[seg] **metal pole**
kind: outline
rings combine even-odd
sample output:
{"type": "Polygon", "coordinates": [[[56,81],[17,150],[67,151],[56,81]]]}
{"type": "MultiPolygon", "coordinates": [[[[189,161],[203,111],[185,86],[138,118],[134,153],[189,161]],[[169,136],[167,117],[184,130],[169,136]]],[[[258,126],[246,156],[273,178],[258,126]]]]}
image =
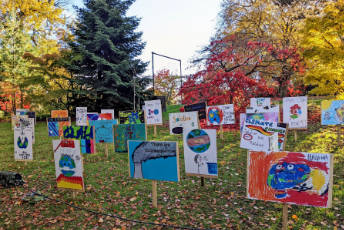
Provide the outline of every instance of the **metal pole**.
{"type": "MultiPolygon", "coordinates": [[[[180,83],[181,81],[180,89],[181,91],[182,85],[182,71],[181,64],[181,60],[179,60],[180,66],[180,83]]],[[[182,93],[181,96],[181,100],[180,104],[182,104],[182,93]]]]}
{"type": "Polygon", "coordinates": [[[154,73],[154,52],[152,52],[152,73],[153,87],[153,95],[155,95],[155,88],[154,73]]]}

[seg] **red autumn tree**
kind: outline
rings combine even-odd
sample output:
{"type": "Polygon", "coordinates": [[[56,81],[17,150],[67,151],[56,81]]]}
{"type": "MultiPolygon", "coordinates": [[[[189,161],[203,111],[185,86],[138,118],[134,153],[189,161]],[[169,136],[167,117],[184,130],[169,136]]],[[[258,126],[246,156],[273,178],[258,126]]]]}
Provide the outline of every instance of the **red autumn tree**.
{"type": "Polygon", "coordinates": [[[249,98],[255,97],[275,96],[281,92],[287,96],[292,80],[292,76],[296,73],[302,72],[303,67],[296,49],[279,49],[267,43],[247,41],[232,36],[229,38],[215,41],[211,43],[208,56],[205,63],[205,70],[199,72],[188,79],[183,85],[180,92],[183,96],[183,104],[190,104],[202,101],[206,101],[208,105],[231,103],[235,104],[236,113],[243,111],[249,103],[249,98]]]}

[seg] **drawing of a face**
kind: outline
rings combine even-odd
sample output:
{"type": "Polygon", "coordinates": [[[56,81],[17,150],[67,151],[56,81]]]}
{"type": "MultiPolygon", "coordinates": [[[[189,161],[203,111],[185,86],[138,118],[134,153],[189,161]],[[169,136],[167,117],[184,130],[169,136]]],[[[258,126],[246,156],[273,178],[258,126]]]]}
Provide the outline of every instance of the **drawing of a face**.
{"type": "Polygon", "coordinates": [[[286,189],[297,189],[300,191],[304,191],[312,188],[310,188],[300,185],[308,179],[310,174],[311,170],[309,166],[305,164],[296,164],[284,162],[280,162],[271,166],[267,180],[267,185],[276,190],[275,197],[279,199],[287,197],[287,193],[286,189]]]}
{"type": "Polygon", "coordinates": [[[75,172],[74,171],[73,169],[75,169],[75,163],[73,159],[70,156],[66,155],[62,155],[59,161],[59,165],[61,169],[62,174],[67,177],[69,177],[73,176],[75,172]]]}
{"type": "Polygon", "coordinates": [[[344,104],[342,105],[336,109],[335,109],[337,117],[340,122],[344,122],[344,104]]]}
{"type": "Polygon", "coordinates": [[[210,138],[207,133],[203,130],[197,129],[193,129],[195,130],[190,131],[186,138],[188,147],[194,152],[197,153],[202,153],[208,150],[210,146],[210,138]]]}

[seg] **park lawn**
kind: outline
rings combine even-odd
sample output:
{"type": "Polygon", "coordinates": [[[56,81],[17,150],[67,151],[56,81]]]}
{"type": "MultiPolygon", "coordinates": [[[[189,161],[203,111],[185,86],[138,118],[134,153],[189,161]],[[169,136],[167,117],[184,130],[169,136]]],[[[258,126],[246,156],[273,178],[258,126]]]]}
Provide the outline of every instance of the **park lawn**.
{"type": "MultiPolygon", "coordinates": [[[[162,126],[158,127],[158,138],[152,138],[153,130],[151,126],[148,131],[148,140],[155,140],[178,141],[180,152],[180,171],[181,179],[180,183],[158,182],[158,209],[151,207],[151,181],[134,179],[129,178],[128,169],[128,154],[114,153],[113,146],[109,146],[110,154],[106,159],[104,144],[97,144],[97,153],[93,155],[85,155],[84,162],[85,192],[74,192],[56,188],[54,164],[52,146],[52,138],[48,136],[46,123],[38,122],[36,126],[36,142],[34,146],[34,161],[25,163],[13,161],[13,133],[9,123],[2,122],[0,126],[0,170],[20,172],[23,176],[26,183],[23,187],[7,189],[0,189],[0,229],[27,227],[32,228],[53,228],[60,229],[61,227],[77,229],[98,227],[108,229],[125,227],[133,229],[152,228],[159,228],[155,226],[130,222],[103,215],[96,215],[84,209],[107,214],[148,222],[191,227],[195,228],[240,229],[280,229],[282,225],[282,205],[277,203],[250,200],[246,198],[246,150],[240,149],[240,136],[238,132],[226,132],[223,140],[217,139],[218,151],[219,179],[205,179],[205,187],[200,187],[200,177],[185,177],[182,140],[181,136],[175,136],[169,135],[168,127],[162,126]],[[51,198],[33,204],[24,202],[20,199],[31,191],[37,191],[51,198]]],[[[333,207],[329,209],[297,206],[289,206],[289,226],[295,229],[325,229],[344,228],[344,194],[343,145],[337,147],[336,134],[332,128],[322,128],[315,124],[306,131],[298,131],[298,141],[294,141],[293,132],[289,132],[286,150],[293,151],[309,151],[328,150],[335,155],[335,161],[333,195],[333,207]]]]}

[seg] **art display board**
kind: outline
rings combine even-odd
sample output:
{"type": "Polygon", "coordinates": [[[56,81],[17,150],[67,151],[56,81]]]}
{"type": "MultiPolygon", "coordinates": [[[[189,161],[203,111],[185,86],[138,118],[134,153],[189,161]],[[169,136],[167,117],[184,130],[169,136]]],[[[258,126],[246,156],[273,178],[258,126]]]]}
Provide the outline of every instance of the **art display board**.
{"type": "Polygon", "coordinates": [[[68,110],[52,110],[51,113],[51,118],[67,118],[68,116],[68,110]]]}
{"type": "Polygon", "coordinates": [[[32,118],[19,118],[16,122],[14,128],[14,156],[15,160],[22,161],[33,160],[33,147],[32,149],[33,141],[33,135],[34,119],[32,118]]]}
{"type": "Polygon", "coordinates": [[[217,153],[216,134],[216,129],[185,129],[183,132],[184,159],[185,163],[185,171],[186,175],[199,175],[203,177],[217,177],[218,175],[217,153]]]}
{"type": "Polygon", "coordinates": [[[250,107],[255,108],[259,108],[270,107],[271,105],[271,98],[250,98],[250,107]]]}
{"type": "Polygon", "coordinates": [[[162,125],[163,121],[162,120],[162,114],[161,101],[159,100],[152,100],[150,101],[145,101],[145,108],[146,124],[149,125],[162,125]]]}
{"type": "Polygon", "coordinates": [[[34,123],[36,123],[36,116],[35,112],[31,111],[30,111],[27,109],[16,109],[16,116],[20,116],[27,115],[29,119],[30,118],[34,118],[34,123]]]}
{"type": "Polygon", "coordinates": [[[291,129],[306,129],[307,127],[307,96],[303,96],[301,97],[284,97],[283,100],[283,123],[284,123],[288,124],[288,128],[291,129]]]}
{"type": "Polygon", "coordinates": [[[276,151],[283,150],[284,146],[287,129],[287,125],[283,123],[279,123],[252,119],[248,119],[246,118],[243,129],[241,135],[240,147],[250,150],[259,151],[276,151]]]}
{"type": "Polygon", "coordinates": [[[21,118],[28,118],[28,115],[15,115],[11,116],[11,124],[12,130],[13,130],[15,126],[18,119],[21,118]]]}
{"type": "Polygon", "coordinates": [[[79,140],[72,140],[65,139],[61,140],[53,140],[53,146],[55,166],[56,177],[57,187],[62,188],[80,190],[84,190],[83,167],[83,162],[82,157],[80,151],[80,144],[79,140]]]}
{"type": "Polygon", "coordinates": [[[89,126],[89,121],[99,120],[99,114],[95,112],[88,112],[87,115],[87,123],[89,126]]]}
{"type": "Polygon", "coordinates": [[[173,113],[169,113],[169,126],[170,134],[181,134],[183,133],[183,129],[198,129],[199,127],[199,125],[198,112],[196,111],[192,112],[173,113]]]}
{"type": "Polygon", "coordinates": [[[117,121],[115,120],[98,120],[96,121],[89,121],[90,125],[90,126],[94,126],[95,132],[95,137],[96,143],[113,143],[114,141],[114,139],[113,126],[117,124],[117,121]]]}
{"type": "Polygon", "coordinates": [[[235,124],[234,105],[232,104],[227,104],[225,105],[208,106],[206,107],[207,115],[207,125],[218,125],[235,124]]]}
{"type": "Polygon", "coordinates": [[[120,124],[141,124],[145,123],[144,118],[144,112],[142,111],[120,111],[119,114],[119,118],[120,124]]]}
{"type": "Polygon", "coordinates": [[[34,118],[29,118],[25,115],[19,115],[21,116],[16,116],[12,119],[14,119],[14,127],[16,128],[20,128],[22,130],[27,130],[27,129],[31,131],[32,133],[32,142],[34,145],[35,141],[35,125],[34,118]]]}
{"type": "Polygon", "coordinates": [[[165,141],[143,141],[129,140],[128,144],[129,170],[130,178],[138,178],[154,180],[164,181],[168,181],[179,182],[179,158],[178,147],[177,142],[165,141]]]}
{"type": "Polygon", "coordinates": [[[204,102],[200,102],[202,103],[198,103],[189,105],[185,105],[184,107],[184,111],[187,112],[198,111],[199,120],[206,119],[206,103],[204,102]]]}
{"type": "Polygon", "coordinates": [[[321,125],[343,125],[344,123],[344,100],[325,100],[321,101],[321,125]]]}
{"type": "Polygon", "coordinates": [[[271,153],[250,151],[248,154],[247,167],[247,197],[253,199],[291,204],[317,207],[330,208],[332,203],[333,166],[333,155],[329,154],[292,152],[269,152],[271,153]]]}
{"type": "Polygon", "coordinates": [[[242,133],[242,129],[244,125],[246,118],[251,119],[267,121],[275,122],[279,122],[279,113],[273,112],[269,112],[265,113],[254,113],[250,114],[242,113],[240,115],[240,130],[242,133]]]}
{"type": "Polygon", "coordinates": [[[115,147],[115,152],[128,152],[128,140],[141,140],[143,141],[147,139],[146,128],[145,124],[121,124],[119,125],[115,125],[114,128],[114,133],[115,139],[114,137],[115,147]]]}
{"type": "Polygon", "coordinates": [[[92,126],[64,126],[63,129],[63,138],[68,139],[80,140],[81,152],[82,153],[87,153],[91,154],[96,152],[95,139],[94,127],[92,126]]]}
{"type": "Polygon", "coordinates": [[[100,115],[99,113],[99,118],[97,119],[102,120],[114,120],[113,115],[114,114],[108,113],[101,113],[100,115]]]}
{"type": "Polygon", "coordinates": [[[66,126],[70,126],[71,124],[70,118],[68,117],[66,118],[47,118],[47,124],[49,136],[58,136],[62,137],[63,135],[63,127],[66,126]]]}
{"type": "Polygon", "coordinates": [[[101,114],[106,114],[110,113],[112,117],[111,116],[111,120],[114,120],[115,116],[114,115],[114,109],[101,109],[101,114]]]}
{"type": "Polygon", "coordinates": [[[76,125],[79,126],[87,126],[87,107],[76,107],[76,125]]]}
{"type": "Polygon", "coordinates": [[[280,110],[279,106],[275,105],[271,106],[261,107],[248,107],[246,108],[246,112],[247,114],[258,113],[264,113],[271,112],[278,113],[278,115],[280,110]]]}

